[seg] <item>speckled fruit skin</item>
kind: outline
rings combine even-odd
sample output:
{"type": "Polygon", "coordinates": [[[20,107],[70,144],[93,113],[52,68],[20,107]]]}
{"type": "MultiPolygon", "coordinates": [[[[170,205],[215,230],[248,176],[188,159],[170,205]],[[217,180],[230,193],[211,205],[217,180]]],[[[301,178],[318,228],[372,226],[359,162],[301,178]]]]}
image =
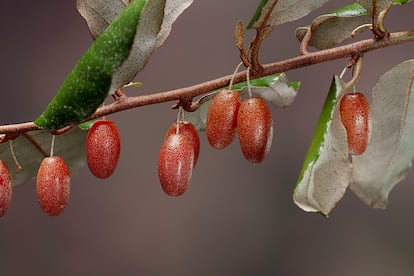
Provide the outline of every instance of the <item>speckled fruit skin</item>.
{"type": "Polygon", "coordinates": [[[208,111],[206,121],[206,135],[211,146],[217,149],[222,149],[228,146],[233,141],[235,134],[237,123],[237,118],[238,110],[240,105],[241,97],[239,92],[234,90],[223,90],[216,95],[213,99],[208,111]]]}
{"type": "Polygon", "coordinates": [[[120,154],[121,144],[119,132],[114,122],[110,120],[100,120],[95,122],[89,130],[86,142],[86,151],[87,163],[90,170],[97,178],[105,179],[111,176],[115,170],[117,166],[120,154]]]}
{"type": "Polygon", "coordinates": [[[368,145],[370,132],[370,109],[369,104],[364,94],[360,93],[351,93],[343,96],[340,102],[340,112],[341,120],[345,128],[347,133],[348,148],[350,155],[360,155],[365,152],[368,145]]]}
{"type": "Polygon", "coordinates": [[[273,137],[273,122],[269,108],[262,98],[254,97],[242,101],[239,110],[237,118],[237,129],[239,137],[240,146],[244,156],[249,161],[253,163],[258,163],[262,162],[266,154],[269,152],[273,137]]]}
{"type": "Polygon", "coordinates": [[[2,160],[0,160],[0,217],[2,217],[7,211],[9,207],[11,201],[12,195],[12,181],[10,172],[6,163],[2,160]]]}
{"type": "Polygon", "coordinates": [[[179,133],[181,134],[172,134],[166,137],[160,150],[158,161],[158,172],[159,178],[162,188],[167,195],[174,196],[180,196],[187,190],[192,174],[194,162],[194,148],[190,139],[186,135],[179,133]]]}
{"type": "MultiPolygon", "coordinates": [[[[194,168],[198,160],[200,148],[200,139],[197,131],[193,124],[189,122],[179,122],[179,133],[186,135],[192,141],[194,148],[194,168]]],[[[176,123],[173,123],[167,131],[165,138],[165,139],[172,134],[176,134],[176,123]]]]}
{"type": "Polygon", "coordinates": [[[54,156],[52,157],[47,157],[43,159],[37,174],[37,181],[36,185],[37,191],[37,196],[40,206],[44,212],[51,216],[58,216],[63,212],[69,200],[70,194],[70,187],[71,181],[70,176],[70,172],[64,160],[58,156],[54,156]]]}

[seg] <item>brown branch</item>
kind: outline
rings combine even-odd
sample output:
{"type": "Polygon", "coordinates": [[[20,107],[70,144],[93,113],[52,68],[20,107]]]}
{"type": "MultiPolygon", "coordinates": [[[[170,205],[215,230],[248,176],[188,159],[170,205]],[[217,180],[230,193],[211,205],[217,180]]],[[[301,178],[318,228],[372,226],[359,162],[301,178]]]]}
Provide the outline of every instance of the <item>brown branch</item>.
{"type": "MultiPolygon", "coordinates": [[[[381,40],[375,39],[367,39],[342,46],[310,53],[281,61],[263,65],[263,70],[258,74],[253,76],[252,79],[261,77],[272,74],[284,72],[300,68],[333,60],[349,57],[383,48],[407,43],[414,42],[414,31],[401,32],[393,33],[381,40]]],[[[97,118],[125,110],[132,109],[138,107],[166,102],[173,101],[179,101],[186,102],[196,97],[228,85],[232,75],[228,75],[223,77],[188,87],[162,92],[152,94],[133,97],[123,97],[112,104],[99,108],[89,120],[97,118]]],[[[4,134],[9,137],[15,137],[17,134],[40,129],[32,122],[7,125],[0,126],[0,134],[4,134]]],[[[246,81],[246,71],[235,74],[234,83],[246,81]]]]}

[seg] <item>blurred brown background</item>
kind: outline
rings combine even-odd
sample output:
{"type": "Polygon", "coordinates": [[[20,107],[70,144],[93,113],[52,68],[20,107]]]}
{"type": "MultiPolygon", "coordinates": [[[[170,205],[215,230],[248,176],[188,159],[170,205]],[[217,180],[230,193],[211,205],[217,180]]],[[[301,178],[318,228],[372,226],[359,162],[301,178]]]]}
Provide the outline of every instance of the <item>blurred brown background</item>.
{"type": "MultiPolygon", "coordinates": [[[[210,148],[204,134],[200,133],[202,147],[199,161],[188,192],[180,198],[168,198],[161,189],[156,171],[158,152],[165,132],[177,114],[170,109],[171,103],[145,107],[112,115],[122,134],[122,153],[118,169],[109,180],[96,180],[85,167],[73,178],[70,204],[60,217],[52,218],[42,213],[37,203],[34,180],[15,189],[12,205],[7,215],[0,220],[0,275],[297,275],[414,275],[414,221],[411,216],[414,208],[414,188],[412,175],[395,188],[390,197],[389,209],[385,210],[372,210],[349,191],[327,219],[317,214],[306,213],[295,206],[292,200],[292,193],[333,73],[340,73],[347,60],[340,60],[289,72],[289,79],[302,81],[300,93],[292,107],[282,110],[272,108],[276,131],[271,152],[261,165],[253,165],[244,160],[236,140],[227,150],[217,151],[210,148]]],[[[91,41],[86,25],[75,9],[75,1],[20,0],[2,2],[0,13],[0,59],[3,96],[0,105],[0,124],[32,121],[41,112],[91,41]]],[[[146,68],[137,78],[144,86],[128,93],[149,93],[187,86],[232,73],[239,60],[233,41],[233,28],[238,19],[249,21],[259,1],[196,1],[178,20],[169,39],[154,55],[146,68]]],[[[362,77],[357,87],[368,93],[378,76],[401,61],[414,57],[414,44],[381,50],[366,55],[362,77]]],[[[264,64],[297,55],[299,46],[292,32],[296,27],[309,23],[319,11],[303,19],[278,28],[263,45],[261,60],[264,64]]],[[[391,32],[413,28],[413,4],[394,8],[386,23],[391,32]]],[[[341,7],[349,1],[332,1],[321,10],[328,11],[341,7]]]]}

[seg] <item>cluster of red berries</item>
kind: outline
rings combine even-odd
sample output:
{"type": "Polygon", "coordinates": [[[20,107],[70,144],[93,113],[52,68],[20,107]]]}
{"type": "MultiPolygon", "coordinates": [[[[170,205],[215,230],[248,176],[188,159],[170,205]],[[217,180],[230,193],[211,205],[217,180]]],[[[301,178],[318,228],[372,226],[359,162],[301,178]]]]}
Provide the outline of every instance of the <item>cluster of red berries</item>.
{"type": "MultiPolygon", "coordinates": [[[[70,194],[71,178],[69,169],[64,160],[59,156],[52,155],[43,159],[38,170],[36,183],[37,199],[42,210],[50,216],[58,216],[63,212],[69,200],[70,194]]],[[[118,130],[113,121],[109,120],[99,120],[93,124],[88,133],[86,143],[86,151],[87,163],[90,170],[97,178],[107,178],[113,173],[117,165],[120,153],[120,138],[118,130]]],[[[12,184],[11,175],[5,162],[0,160],[0,217],[5,214],[11,202],[12,190],[12,184]]]]}
{"type": "Polygon", "coordinates": [[[228,146],[233,140],[236,133],[238,134],[241,149],[245,158],[249,161],[254,163],[258,163],[262,162],[266,154],[269,152],[273,136],[273,122],[271,113],[265,101],[259,97],[252,97],[242,100],[240,93],[236,90],[223,90],[214,97],[207,113],[206,128],[206,134],[209,142],[212,147],[218,149],[222,149],[228,146]]]}
{"type": "Polygon", "coordinates": [[[368,145],[369,140],[370,136],[370,123],[371,119],[370,112],[370,107],[368,102],[364,94],[360,93],[350,93],[346,94],[341,98],[339,108],[341,120],[346,130],[349,154],[354,155],[360,155],[364,153],[368,145]]]}
{"type": "MultiPolygon", "coordinates": [[[[236,133],[238,134],[241,150],[248,161],[255,163],[260,163],[271,148],[273,133],[273,121],[268,106],[261,97],[252,97],[242,100],[239,92],[235,90],[223,90],[214,97],[207,113],[206,128],[206,135],[211,146],[217,149],[222,149],[228,146],[234,139],[236,133]]],[[[174,196],[181,195],[187,190],[194,168],[197,163],[200,147],[200,140],[196,128],[190,123],[183,120],[178,120],[168,129],[159,153],[158,164],[158,175],[162,188],[167,195],[174,196]]],[[[40,206],[44,212],[52,216],[61,215],[69,200],[71,183],[69,170],[64,160],[59,156],[52,156],[43,159],[37,174],[37,196],[40,206]]],[[[88,166],[93,175],[102,179],[107,178],[112,175],[117,165],[120,154],[120,136],[117,128],[112,120],[97,120],[88,131],[86,143],[86,157],[88,166]]],[[[345,95],[341,98],[339,108],[341,120],[346,130],[349,151],[350,155],[360,155],[367,149],[370,133],[370,108],[367,100],[362,93],[351,93],[345,95]]],[[[4,215],[9,207],[12,195],[12,181],[10,172],[5,162],[0,160],[0,217],[4,215]]]]}
{"type": "MultiPolygon", "coordinates": [[[[223,90],[214,97],[208,111],[206,125],[206,134],[209,142],[215,149],[222,149],[229,145],[233,140],[237,129],[242,151],[247,160],[256,163],[261,162],[270,148],[273,134],[273,123],[271,114],[265,102],[262,98],[251,98],[241,101],[241,96],[239,92],[235,90],[223,90]]],[[[197,162],[200,146],[200,140],[196,129],[191,123],[179,120],[178,124],[174,123],[168,130],[160,151],[158,161],[158,173],[162,188],[167,195],[174,196],[182,195],[186,190],[189,184],[193,170],[197,162]]]]}

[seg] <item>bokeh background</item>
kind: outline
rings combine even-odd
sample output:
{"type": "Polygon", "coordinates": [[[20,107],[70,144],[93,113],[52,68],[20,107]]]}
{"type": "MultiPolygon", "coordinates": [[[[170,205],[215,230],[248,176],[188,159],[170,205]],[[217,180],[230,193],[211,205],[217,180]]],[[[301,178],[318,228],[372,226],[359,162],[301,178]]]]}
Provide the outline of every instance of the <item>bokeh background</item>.
{"type": "MultiPolygon", "coordinates": [[[[299,210],[292,201],[292,193],[318,117],[333,74],[341,72],[348,60],[340,60],[288,72],[289,79],[303,81],[295,104],[287,109],[272,109],[276,132],[271,152],[261,165],[249,164],[242,156],[237,141],[221,152],[210,148],[204,134],[200,133],[202,147],[199,161],[188,192],[178,199],[164,196],[157,177],[157,155],[166,130],[175,118],[177,112],[170,109],[171,103],[139,108],[109,116],[118,123],[122,138],[122,153],[118,169],[112,177],[104,181],[94,178],[85,166],[72,180],[71,200],[61,217],[50,218],[42,212],[37,203],[34,180],[14,190],[13,201],[8,213],[0,221],[0,275],[9,275],[285,275],[414,275],[414,187],[412,174],[392,191],[388,210],[375,210],[365,205],[349,190],[328,218],[299,210]]],[[[30,121],[39,115],[78,59],[92,42],[86,26],[76,11],[74,1],[21,0],[3,1],[0,11],[0,54],[2,93],[0,104],[0,124],[30,121]]],[[[166,44],[156,51],[144,71],[136,77],[145,86],[127,93],[137,95],[183,87],[232,73],[239,60],[233,40],[233,29],[237,20],[249,21],[259,1],[213,0],[195,2],[177,21],[166,44]]],[[[297,55],[300,47],[293,34],[295,28],[308,23],[318,14],[338,8],[349,2],[335,0],[301,20],[277,28],[262,47],[261,58],[262,63],[276,61],[297,55]]],[[[414,57],[413,44],[380,50],[366,55],[361,81],[356,87],[368,94],[380,74],[404,60],[414,57]]],[[[391,32],[413,28],[413,4],[394,8],[386,22],[391,32]]]]}

